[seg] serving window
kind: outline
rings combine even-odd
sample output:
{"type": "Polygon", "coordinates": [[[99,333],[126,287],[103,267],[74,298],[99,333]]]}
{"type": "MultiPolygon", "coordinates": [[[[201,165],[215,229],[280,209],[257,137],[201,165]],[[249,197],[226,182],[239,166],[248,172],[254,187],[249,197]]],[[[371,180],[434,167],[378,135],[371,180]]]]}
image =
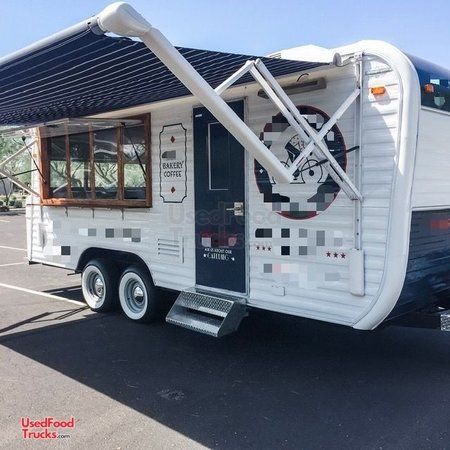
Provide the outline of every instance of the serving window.
{"type": "Polygon", "coordinates": [[[65,206],[147,207],[151,206],[150,116],[146,116],[142,118],[106,124],[102,122],[67,122],[40,128],[41,138],[42,192],[43,204],[65,206]]]}

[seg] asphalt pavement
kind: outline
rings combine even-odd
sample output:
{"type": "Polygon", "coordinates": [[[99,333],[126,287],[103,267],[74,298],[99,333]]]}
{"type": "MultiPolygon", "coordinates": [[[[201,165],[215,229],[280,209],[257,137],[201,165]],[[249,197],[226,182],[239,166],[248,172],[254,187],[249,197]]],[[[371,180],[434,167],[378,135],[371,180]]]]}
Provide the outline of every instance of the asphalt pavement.
{"type": "Polygon", "coordinates": [[[374,332],[358,332],[348,328],[262,311],[253,311],[235,334],[218,340],[160,322],[148,325],[132,323],[119,313],[105,315],[91,313],[82,302],[79,276],[63,270],[40,265],[28,265],[25,260],[26,235],[24,214],[0,217],[0,448],[40,447],[136,449],[141,448],[222,448],[226,449],[325,448],[409,449],[450,448],[450,335],[439,331],[392,327],[374,332]],[[23,438],[21,418],[41,419],[46,417],[64,420],[74,419],[74,427],[62,430],[61,437],[43,442],[23,438]]]}

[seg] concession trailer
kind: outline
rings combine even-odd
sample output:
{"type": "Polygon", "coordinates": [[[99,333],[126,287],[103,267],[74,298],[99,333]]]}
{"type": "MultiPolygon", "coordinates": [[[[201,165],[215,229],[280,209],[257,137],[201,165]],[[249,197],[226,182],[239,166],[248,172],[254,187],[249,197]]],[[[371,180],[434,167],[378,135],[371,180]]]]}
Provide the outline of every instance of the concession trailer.
{"type": "Polygon", "coordinates": [[[293,48],[264,57],[176,47],[127,3],[114,3],[92,18],[0,60],[0,122],[3,132],[23,137],[24,147],[0,165],[0,173],[30,193],[26,212],[29,261],[81,272],[82,290],[89,308],[102,313],[120,305],[125,315],[134,321],[151,321],[161,308],[160,287],[180,292],[165,320],[216,337],[232,332],[253,307],[370,330],[393,319],[418,311],[435,315],[447,329],[450,286],[450,72],[379,41],[364,41],[331,50],[312,46],[293,48]],[[8,161],[26,151],[32,151],[33,166],[31,187],[23,184],[8,168],[8,161]]]}

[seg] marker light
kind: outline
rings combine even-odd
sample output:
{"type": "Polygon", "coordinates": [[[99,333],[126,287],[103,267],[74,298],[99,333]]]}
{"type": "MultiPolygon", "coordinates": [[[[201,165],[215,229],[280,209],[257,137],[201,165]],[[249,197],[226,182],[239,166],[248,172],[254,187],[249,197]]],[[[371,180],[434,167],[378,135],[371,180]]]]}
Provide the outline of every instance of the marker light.
{"type": "Polygon", "coordinates": [[[379,86],[377,87],[372,87],[371,89],[371,93],[375,96],[384,95],[386,92],[386,88],[383,86],[379,86]]]}

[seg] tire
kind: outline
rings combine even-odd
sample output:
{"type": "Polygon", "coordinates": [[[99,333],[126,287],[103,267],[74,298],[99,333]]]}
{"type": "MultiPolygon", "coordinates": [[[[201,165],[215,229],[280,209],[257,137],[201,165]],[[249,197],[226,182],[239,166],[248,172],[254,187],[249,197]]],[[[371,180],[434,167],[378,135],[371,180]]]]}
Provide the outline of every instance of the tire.
{"type": "Polygon", "coordinates": [[[149,322],[155,319],[159,314],[159,305],[157,299],[157,291],[147,272],[138,266],[130,266],[122,273],[119,284],[119,298],[121,307],[125,315],[130,319],[137,322],[149,322]]]}
{"type": "Polygon", "coordinates": [[[87,264],[83,270],[81,280],[83,296],[90,309],[95,312],[107,312],[112,310],[117,303],[117,287],[118,271],[114,264],[104,259],[94,259],[87,264]]]}

